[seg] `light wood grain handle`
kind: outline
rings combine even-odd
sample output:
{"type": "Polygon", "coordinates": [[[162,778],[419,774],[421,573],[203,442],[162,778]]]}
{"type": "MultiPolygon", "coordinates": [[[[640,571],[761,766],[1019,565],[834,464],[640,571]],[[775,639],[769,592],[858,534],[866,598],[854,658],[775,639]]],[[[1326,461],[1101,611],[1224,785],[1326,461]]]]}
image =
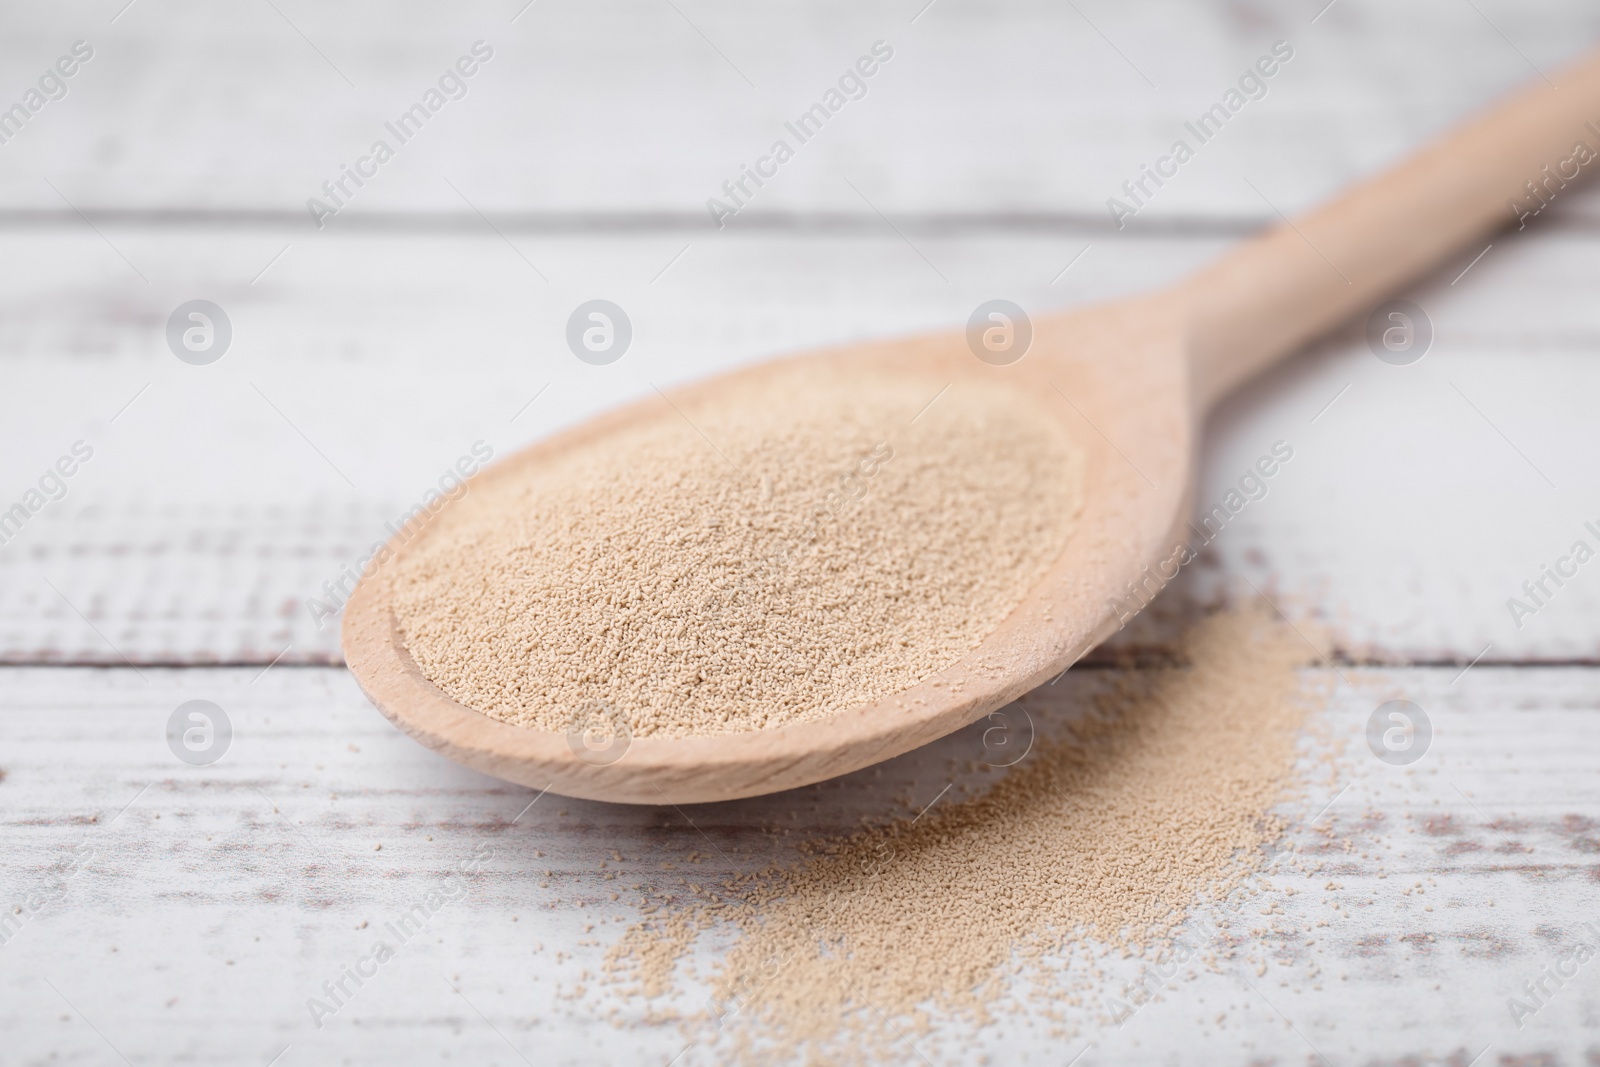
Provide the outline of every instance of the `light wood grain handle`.
{"type": "Polygon", "coordinates": [[[1372,311],[1381,299],[1496,228],[1519,225],[1519,214],[1571,195],[1571,185],[1600,172],[1600,50],[1515,95],[1392,168],[1301,218],[1280,223],[1195,276],[1185,285],[1197,398],[1202,411],[1267,365],[1351,317],[1372,311]]]}

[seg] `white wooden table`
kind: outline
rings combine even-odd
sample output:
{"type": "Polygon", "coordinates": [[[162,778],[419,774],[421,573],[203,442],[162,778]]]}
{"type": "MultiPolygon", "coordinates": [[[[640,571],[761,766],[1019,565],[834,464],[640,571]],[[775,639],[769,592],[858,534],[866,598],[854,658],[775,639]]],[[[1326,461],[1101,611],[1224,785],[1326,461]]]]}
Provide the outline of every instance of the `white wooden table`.
{"type": "MultiPolygon", "coordinates": [[[[96,1],[3,15],[0,105],[10,105],[80,39],[95,53],[0,151],[0,509],[10,508],[78,440],[94,454],[0,551],[0,980],[0,1063],[670,1062],[685,1045],[658,1005],[619,1000],[598,978],[605,949],[637,913],[638,886],[670,888],[693,851],[707,880],[792,855],[793,842],[897,813],[903,796],[932,799],[978,742],[973,731],[807,794],[687,809],[614,808],[535,794],[452,766],[401,736],[367,705],[340,664],[336,632],[306,606],[476,440],[502,453],[639,393],[801,346],[955,324],[995,295],[1043,310],[1172,281],[1271,218],[1306,206],[1600,36],[1600,13],[1576,0],[1289,3],[741,5],[713,2],[347,6],[96,1]],[[1296,58],[1125,230],[1110,226],[1103,202],[1280,38],[1296,58]],[[895,52],[854,100],[720,231],[704,205],[879,39],[895,52]],[[494,858],[340,1014],[315,1027],[305,1001],[369,948],[373,933],[487,842],[494,858]],[[468,84],[320,231],[304,204],[480,39],[494,50],[468,84]],[[578,363],[561,341],[570,309],[597,295],[622,304],[636,325],[634,348],[609,368],[578,363]],[[219,362],[195,367],[173,357],[163,331],[174,308],[199,297],[225,309],[234,338],[219,362]],[[190,698],[223,706],[235,735],[220,762],[190,767],[166,747],[167,717],[190,698]]],[[[1323,929],[1270,940],[1232,970],[1187,977],[1121,1027],[1090,1011],[1070,1042],[1023,1015],[977,1035],[996,1062],[1077,1063],[1593,1063],[1600,1054],[1600,965],[1588,965],[1519,1030],[1505,1002],[1579,939],[1600,948],[1600,563],[1585,568],[1519,628],[1505,604],[1600,519],[1600,303],[1600,196],[1574,192],[1523,232],[1507,231],[1405,294],[1427,310],[1437,338],[1422,362],[1399,368],[1374,359],[1355,325],[1231,399],[1207,433],[1199,500],[1214,501],[1277,439],[1296,456],[1184,580],[1118,642],[1136,652],[1193,609],[1250,580],[1290,613],[1328,623],[1342,676],[1317,724],[1345,743],[1335,777],[1287,810],[1302,849],[1341,842],[1337,872],[1284,899],[1283,927],[1323,929]],[[1376,704],[1399,695],[1426,707],[1437,735],[1421,763],[1395,769],[1369,755],[1361,731],[1376,704]]],[[[1045,719],[1091,687],[1103,655],[1029,704],[1045,719]]],[[[692,1013],[706,993],[689,984],[669,1006],[692,1013]]]]}

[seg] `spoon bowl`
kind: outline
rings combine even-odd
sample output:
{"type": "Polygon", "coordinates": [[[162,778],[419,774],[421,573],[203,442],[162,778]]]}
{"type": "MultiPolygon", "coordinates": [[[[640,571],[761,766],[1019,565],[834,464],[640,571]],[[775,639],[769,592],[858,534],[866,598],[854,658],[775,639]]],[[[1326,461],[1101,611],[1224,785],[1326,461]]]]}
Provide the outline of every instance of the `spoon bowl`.
{"type": "Polygon", "coordinates": [[[767,793],[836,776],[905,752],[959,728],[1054,676],[1116,628],[1118,615],[1108,607],[1124,579],[1155,554],[1184,515],[1193,432],[1187,363],[1172,297],[1144,299],[1036,321],[1028,355],[1007,367],[990,366],[973,357],[962,334],[941,334],[862,345],[761,364],[626,406],[519,452],[473,478],[479,488],[655,415],[669,400],[682,409],[801,361],[807,373],[828,374],[833,366],[870,367],[947,380],[996,379],[1026,390],[1062,423],[1084,457],[1082,510],[1063,551],[1018,607],[970,654],[912,688],[824,719],[738,733],[687,737],[576,735],[509,725],[461,704],[427,678],[407,649],[391,604],[394,563],[424,540],[426,526],[405,543],[393,542],[394,557],[363,581],[346,608],[343,637],[347,660],[369,699],[401,728],[451,758],[492,775],[567,796],[639,803],[712,801],[767,793]]]}

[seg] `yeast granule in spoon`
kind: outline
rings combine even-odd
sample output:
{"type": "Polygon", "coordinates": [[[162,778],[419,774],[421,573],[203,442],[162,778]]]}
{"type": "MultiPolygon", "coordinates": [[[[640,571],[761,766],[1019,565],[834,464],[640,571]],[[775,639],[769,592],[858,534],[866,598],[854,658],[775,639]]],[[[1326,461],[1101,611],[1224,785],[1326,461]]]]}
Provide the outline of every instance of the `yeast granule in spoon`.
{"type": "Polygon", "coordinates": [[[661,405],[657,414],[544,462],[527,462],[481,482],[438,518],[394,568],[394,611],[408,649],[426,676],[461,703],[507,723],[560,732],[584,709],[602,707],[637,736],[730,733],[814,720],[903,691],[961,659],[998,627],[1061,552],[1079,507],[1083,460],[1057,419],[1026,394],[1004,385],[796,365],[720,391],[713,400],[661,405]]]}

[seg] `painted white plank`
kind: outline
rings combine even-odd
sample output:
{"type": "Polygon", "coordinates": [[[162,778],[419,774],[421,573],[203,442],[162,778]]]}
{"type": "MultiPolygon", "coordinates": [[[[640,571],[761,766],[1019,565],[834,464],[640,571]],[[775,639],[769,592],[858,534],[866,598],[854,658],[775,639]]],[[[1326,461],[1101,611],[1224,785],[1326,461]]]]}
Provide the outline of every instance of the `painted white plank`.
{"type": "Polygon", "coordinates": [[[1594,8],[1580,0],[1438,0],[1400,5],[1354,0],[1253,4],[978,3],[965,0],[766,5],[756,9],[723,0],[566,5],[508,0],[467,4],[209,5],[76,0],[11,12],[0,48],[0,104],[15,102],[78,39],[96,49],[63,98],[45,105],[3,150],[0,205],[68,215],[63,197],[91,213],[118,208],[279,211],[309,228],[304,202],[360,155],[478,39],[495,50],[462,99],[447,103],[397,154],[353,199],[351,213],[428,210],[474,217],[462,198],[488,212],[666,212],[709,223],[704,202],[783,137],[798,153],[752,200],[751,212],[871,212],[860,195],[889,212],[1050,212],[1104,216],[1106,199],[1164,152],[1278,40],[1290,41],[1296,56],[1211,144],[1168,185],[1138,220],[1220,214],[1270,216],[1244,174],[1284,210],[1302,206],[1379,165],[1504,91],[1571,56],[1600,33],[1594,8]],[[818,101],[877,39],[895,50],[862,99],[849,103],[804,145],[783,127],[818,101]]]}
{"type": "MultiPolygon", "coordinates": [[[[8,388],[0,397],[0,501],[8,509],[80,438],[96,455],[0,554],[0,654],[13,661],[271,662],[337,662],[336,626],[318,627],[307,604],[480,439],[502,453],[595,411],[661,387],[790,349],[960,324],[978,302],[1002,293],[1035,310],[1133,292],[1177,277],[1226,246],[1222,240],[918,234],[911,249],[896,236],[535,237],[516,244],[552,280],[546,284],[500,237],[329,235],[295,244],[253,286],[250,280],[284,248],[277,235],[253,230],[216,236],[113,227],[105,235],[152,279],[147,287],[97,234],[7,234],[0,347],[8,388]],[[564,319],[578,303],[601,293],[627,308],[636,326],[635,349],[611,368],[582,365],[563,347],[564,319]],[[165,346],[164,323],[178,303],[203,294],[228,310],[236,339],[221,361],[201,368],[180,363],[165,346]],[[1052,285],[1087,243],[1094,247],[1052,285]]],[[[1194,584],[1195,595],[1247,578],[1285,606],[1325,615],[1344,650],[1357,657],[1472,660],[1583,659],[1600,655],[1599,594],[1586,568],[1532,617],[1513,620],[1506,603],[1596,525],[1596,428],[1588,400],[1600,382],[1600,322],[1588,289],[1600,248],[1584,231],[1556,227],[1505,236],[1454,286],[1459,262],[1411,293],[1432,318],[1438,339],[1422,362],[1403,368],[1380,363],[1355,335],[1332,339],[1226,404],[1205,437],[1197,512],[1207,511],[1276,440],[1290,443],[1296,457],[1211,545],[1216,577],[1194,584]]]]}
{"type": "MultiPolygon", "coordinates": [[[[467,1062],[667,1062],[684,1047],[677,1030],[595,981],[604,950],[636,915],[638,885],[670,890],[687,871],[704,882],[791,858],[793,844],[924,804],[952,780],[964,787],[985,778],[960,769],[982,753],[981,729],[969,730],[868,773],[763,800],[682,809],[615,807],[537,795],[457,768],[398,734],[365,702],[342,670],[278,668],[258,678],[252,669],[0,669],[4,899],[49,898],[36,914],[26,907],[0,950],[0,1008],[9,1052],[23,1061],[104,1062],[119,1052],[133,1062],[266,1063],[288,1045],[282,1064],[455,1056],[467,1062]],[[485,843],[495,854],[338,1016],[316,1029],[304,1002],[368,948],[383,926],[485,843]],[[226,709],[235,733],[221,761],[200,768],[178,762],[163,741],[168,714],[184,699],[211,699],[226,709]]],[[[977,1045],[1005,1062],[1065,1062],[1092,1040],[1084,1064],[1309,1060],[1307,1041],[1332,1062],[1467,1062],[1488,1045],[1490,1062],[1576,1062],[1599,1041],[1600,993],[1591,964],[1519,1030],[1505,1004],[1592,924],[1600,816],[1600,671],[1575,668],[1478,668],[1456,681],[1456,669],[1349,670],[1315,721],[1342,750],[1327,781],[1314,761],[1309,794],[1285,808],[1297,848],[1330,864],[1313,878],[1285,863],[1274,877],[1284,939],[1252,939],[1217,972],[1187,973],[1119,1029],[1098,1006],[1072,1015],[1081,1029],[1069,1048],[1042,1018],[1016,1015],[977,1035],[977,1045]],[[1388,767],[1366,751],[1363,728],[1376,703],[1400,695],[1422,704],[1436,729],[1431,749],[1411,768],[1388,767]]],[[[1024,699],[1040,729],[1050,731],[1114,674],[1087,669],[1024,699]]],[[[1108,960],[1102,994],[1122,997],[1138,963],[1108,960]]],[[[706,991],[689,984],[665,1007],[698,1012],[706,991]]],[[[1197,913],[1196,933],[1220,913],[1197,913]]],[[[680,1062],[715,1062],[704,1049],[680,1062]]]]}

